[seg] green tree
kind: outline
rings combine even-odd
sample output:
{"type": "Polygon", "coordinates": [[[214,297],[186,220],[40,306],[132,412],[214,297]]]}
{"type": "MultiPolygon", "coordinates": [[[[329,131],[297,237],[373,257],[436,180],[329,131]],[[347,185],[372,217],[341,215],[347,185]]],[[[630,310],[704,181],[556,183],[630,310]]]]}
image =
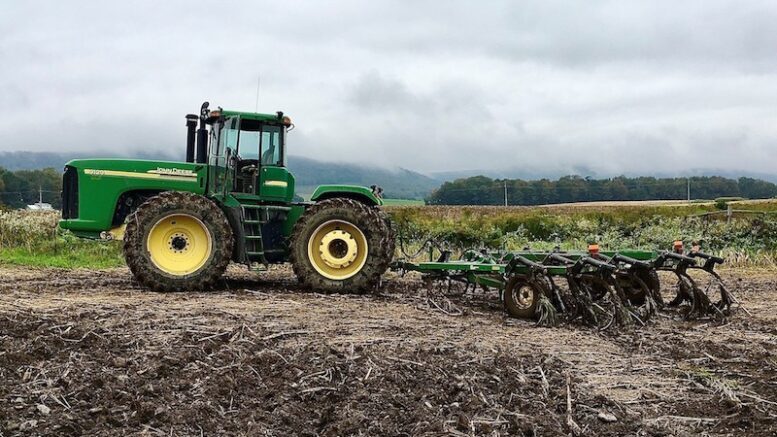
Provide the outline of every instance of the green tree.
{"type": "MultiPolygon", "coordinates": [[[[647,200],[686,199],[688,178],[660,178],[648,177],[628,178],[621,176],[610,179],[594,179],[571,175],[553,181],[546,179],[527,181],[519,179],[507,180],[493,180],[484,176],[459,179],[445,183],[431,194],[427,203],[435,204],[462,205],[466,204],[481,205],[501,205],[504,201],[504,187],[507,186],[509,203],[513,205],[530,205],[603,200],[647,200]]],[[[711,177],[694,177],[690,179],[692,196],[696,199],[713,199],[719,197],[744,196],[750,198],[765,198],[777,196],[777,185],[766,181],[749,178],[731,179],[715,176],[711,177]]]]}

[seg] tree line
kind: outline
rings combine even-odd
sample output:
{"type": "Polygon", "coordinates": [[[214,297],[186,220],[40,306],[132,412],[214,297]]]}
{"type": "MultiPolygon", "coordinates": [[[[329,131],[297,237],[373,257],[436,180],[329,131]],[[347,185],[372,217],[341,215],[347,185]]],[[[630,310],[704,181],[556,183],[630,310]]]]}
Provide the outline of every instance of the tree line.
{"type": "MultiPolygon", "coordinates": [[[[427,197],[427,204],[450,205],[503,205],[506,197],[508,205],[533,205],[591,201],[666,200],[687,198],[689,181],[691,199],[714,199],[720,197],[769,198],[777,196],[777,185],[763,180],[745,177],[733,179],[716,176],[681,178],[657,178],[651,177],[595,179],[576,176],[568,176],[555,180],[492,179],[484,176],[475,176],[444,183],[427,197]]],[[[21,208],[37,202],[41,192],[44,203],[50,203],[56,210],[62,205],[60,196],[62,180],[61,172],[52,168],[9,171],[0,166],[0,205],[11,208],[21,208]]]]}
{"type": "Polygon", "coordinates": [[[449,205],[504,205],[506,196],[508,205],[534,205],[594,201],[667,200],[687,198],[690,186],[690,199],[714,199],[720,197],[769,198],[777,196],[777,185],[763,180],[744,177],[733,179],[716,176],[706,176],[686,178],[663,178],[645,177],[629,178],[623,176],[605,179],[595,179],[577,176],[566,176],[556,180],[543,179],[537,180],[505,179],[493,179],[483,176],[476,176],[447,182],[432,192],[426,200],[428,204],[449,205]]]}
{"type": "Polygon", "coordinates": [[[52,168],[48,168],[37,170],[24,170],[10,171],[0,166],[0,206],[11,208],[23,208],[28,205],[38,202],[41,196],[44,203],[49,203],[57,210],[61,205],[61,196],[62,176],[61,172],[52,168]]]}

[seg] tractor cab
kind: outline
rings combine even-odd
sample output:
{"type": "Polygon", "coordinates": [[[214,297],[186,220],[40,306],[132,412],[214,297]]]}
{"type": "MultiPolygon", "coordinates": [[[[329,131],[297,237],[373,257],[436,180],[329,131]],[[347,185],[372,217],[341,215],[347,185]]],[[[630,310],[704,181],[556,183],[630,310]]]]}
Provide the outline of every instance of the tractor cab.
{"type": "Polygon", "coordinates": [[[294,178],[286,168],[286,157],[285,144],[287,133],[293,126],[289,117],[280,112],[269,114],[218,110],[208,110],[204,103],[200,117],[200,128],[197,134],[197,162],[208,164],[207,190],[210,195],[221,197],[232,196],[240,201],[279,202],[290,202],[294,195],[294,178]]]}

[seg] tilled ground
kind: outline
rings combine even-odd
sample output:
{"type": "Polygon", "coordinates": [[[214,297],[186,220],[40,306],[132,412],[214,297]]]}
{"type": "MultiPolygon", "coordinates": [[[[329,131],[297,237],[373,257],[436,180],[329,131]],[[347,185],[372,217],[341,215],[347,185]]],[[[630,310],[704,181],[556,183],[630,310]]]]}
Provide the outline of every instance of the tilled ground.
{"type": "Polygon", "coordinates": [[[127,270],[73,271],[0,266],[0,435],[565,435],[686,435],[774,435],[777,431],[777,275],[768,272],[724,273],[725,280],[750,313],[738,311],[725,326],[708,322],[684,322],[668,314],[633,332],[613,336],[574,325],[540,329],[529,322],[505,318],[494,294],[446,295],[425,289],[420,279],[389,276],[381,293],[365,296],[314,294],[299,287],[288,268],[276,268],[257,277],[237,268],[231,270],[221,290],[203,293],[151,293],[134,286],[127,270]]]}

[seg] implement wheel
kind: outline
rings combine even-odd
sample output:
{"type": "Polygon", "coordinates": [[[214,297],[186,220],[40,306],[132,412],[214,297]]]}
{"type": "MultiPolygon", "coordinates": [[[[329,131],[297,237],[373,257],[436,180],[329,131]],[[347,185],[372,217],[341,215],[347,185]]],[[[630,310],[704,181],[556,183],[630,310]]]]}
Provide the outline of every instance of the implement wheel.
{"type": "Polygon", "coordinates": [[[124,253],[127,264],[137,281],[142,285],[156,291],[177,291],[210,288],[222,276],[231,258],[233,242],[232,230],[224,214],[216,204],[204,197],[187,192],[165,192],[146,200],[129,218],[125,234],[124,253]]]}
{"type": "Polygon", "coordinates": [[[381,276],[386,270],[394,252],[394,240],[389,223],[381,211],[376,207],[369,206],[355,200],[344,198],[335,198],[321,201],[307,209],[294,227],[291,243],[291,260],[295,274],[303,284],[313,289],[326,292],[363,292],[375,286],[379,281],[381,276]]]}
{"type": "Polygon", "coordinates": [[[528,319],[534,319],[536,314],[541,292],[526,280],[517,276],[513,276],[508,280],[503,294],[504,306],[509,315],[517,318],[528,319]]]}

